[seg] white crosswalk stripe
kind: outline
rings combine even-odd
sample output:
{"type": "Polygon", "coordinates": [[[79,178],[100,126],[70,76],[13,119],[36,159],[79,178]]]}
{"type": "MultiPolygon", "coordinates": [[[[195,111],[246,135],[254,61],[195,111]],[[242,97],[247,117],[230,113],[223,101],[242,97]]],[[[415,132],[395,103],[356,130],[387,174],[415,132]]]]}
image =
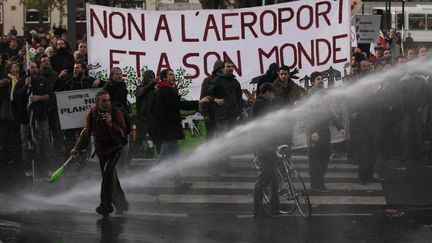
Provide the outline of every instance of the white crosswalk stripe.
{"type": "MultiPolygon", "coordinates": [[[[227,172],[221,173],[218,177],[214,177],[207,168],[196,168],[182,171],[187,181],[194,183],[190,189],[180,193],[174,193],[168,190],[173,188],[172,182],[169,181],[157,183],[156,190],[160,189],[159,195],[155,196],[149,195],[144,192],[136,191],[128,194],[128,199],[132,202],[152,203],[153,202],[169,204],[174,203],[197,204],[253,204],[253,194],[254,182],[257,176],[257,172],[253,170],[250,162],[253,157],[252,155],[232,156],[233,172],[227,172]]],[[[357,173],[358,165],[346,163],[342,157],[337,159],[332,159],[328,167],[328,171],[325,176],[326,181],[326,186],[331,192],[314,195],[310,195],[310,200],[312,204],[346,205],[386,205],[386,201],[381,183],[377,182],[361,185],[358,181],[358,177],[357,173]]],[[[309,189],[309,180],[307,156],[293,156],[294,165],[304,179],[307,186],[309,189]]],[[[132,164],[133,167],[149,167],[153,164],[154,160],[133,159],[132,164]]],[[[374,178],[378,181],[378,175],[374,174],[374,178]]]]}
{"type": "MultiPolygon", "coordinates": [[[[177,194],[163,194],[156,196],[152,196],[145,194],[134,194],[127,197],[130,202],[156,202],[161,204],[170,203],[210,203],[233,204],[239,204],[250,203],[253,199],[253,195],[219,195],[197,194],[185,194],[181,195],[177,194]]],[[[312,204],[362,204],[385,205],[386,203],[383,197],[374,197],[368,196],[366,201],[364,197],[356,196],[310,196],[310,200],[312,204]]]]}

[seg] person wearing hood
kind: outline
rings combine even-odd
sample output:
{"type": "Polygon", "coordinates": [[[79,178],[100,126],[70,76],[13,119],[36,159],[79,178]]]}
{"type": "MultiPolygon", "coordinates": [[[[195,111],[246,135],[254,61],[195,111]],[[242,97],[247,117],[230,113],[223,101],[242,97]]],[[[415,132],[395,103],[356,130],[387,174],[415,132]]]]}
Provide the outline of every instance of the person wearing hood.
{"type": "MultiPolygon", "coordinates": [[[[144,71],[142,82],[141,84],[137,86],[135,95],[136,99],[136,103],[138,115],[137,120],[137,127],[138,131],[136,140],[140,145],[145,138],[147,133],[148,133],[150,137],[156,146],[156,150],[160,151],[160,146],[156,139],[155,133],[156,125],[156,120],[152,111],[152,105],[154,100],[154,96],[156,81],[155,73],[151,70],[144,71]]],[[[150,153],[153,154],[152,150],[150,153]]]]}
{"type": "Polygon", "coordinates": [[[331,152],[331,134],[329,124],[333,123],[343,136],[345,136],[345,131],[341,123],[331,110],[328,100],[326,100],[325,93],[323,74],[319,72],[314,72],[310,75],[313,86],[309,92],[319,99],[319,103],[314,106],[311,115],[306,118],[307,126],[308,156],[309,158],[309,172],[311,180],[311,187],[314,192],[328,192],[328,190],[324,184],[324,177],[328,167],[329,159],[331,152]]]}
{"type": "MultiPolygon", "coordinates": [[[[206,104],[206,103],[201,105],[201,110],[202,114],[204,117],[206,132],[206,138],[210,140],[213,136],[215,132],[216,128],[216,123],[215,119],[214,108],[211,104],[206,104]]],[[[214,64],[212,74],[204,79],[202,83],[201,88],[200,99],[201,99],[209,95],[209,84],[217,75],[221,73],[223,68],[224,68],[224,62],[221,60],[217,60],[214,64]]]]}
{"type": "MultiPolygon", "coordinates": [[[[158,164],[165,160],[172,158],[179,152],[178,140],[184,139],[183,129],[181,125],[181,117],[180,110],[195,110],[199,109],[199,103],[205,103],[210,101],[208,97],[204,97],[199,101],[189,101],[181,100],[181,97],[178,93],[177,87],[175,87],[175,78],[173,70],[169,69],[163,69],[160,73],[160,82],[156,83],[157,90],[154,98],[155,105],[154,103],[155,116],[157,124],[157,138],[161,144],[161,149],[156,162],[158,164]]],[[[176,168],[176,172],[174,174],[174,185],[176,189],[187,189],[192,186],[192,183],[185,182],[183,176],[181,175],[180,168],[176,168]]]]}
{"type": "Polygon", "coordinates": [[[277,79],[278,75],[279,65],[276,63],[271,63],[269,66],[269,67],[265,74],[259,77],[257,84],[257,90],[259,91],[262,84],[268,82],[268,83],[272,83],[277,79]]]}
{"type": "Polygon", "coordinates": [[[57,48],[56,52],[50,59],[51,66],[53,70],[57,72],[61,76],[61,72],[65,72],[71,74],[73,70],[74,63],[75,63],[73,55],[69,52],[68,48],[67,48],[65,40],[61,39],[58,39],[56,43],[56,48],[57,48]]]}

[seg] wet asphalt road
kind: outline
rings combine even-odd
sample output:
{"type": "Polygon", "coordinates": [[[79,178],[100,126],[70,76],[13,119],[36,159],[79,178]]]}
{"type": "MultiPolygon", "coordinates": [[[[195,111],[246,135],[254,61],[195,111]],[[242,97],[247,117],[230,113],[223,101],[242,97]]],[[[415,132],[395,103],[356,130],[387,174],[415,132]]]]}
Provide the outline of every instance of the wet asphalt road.
{"type": "MultiPolygon", "coordinates": [[[[240,157],[233,160],[233,166],[238,170],[215,178],[198,169],[185,172],[186,178],[195,184],[189,191],[175,191],[168,185],[162,184],[153,188],[126,188],[126,194],[131,204],[130,211],[123,215],[113,215],[108,218],[102,218],[94,212],[98,200],[97,195],[91,195],[88,204],[93,206],[78,208],[60,205],[43,207],[36,209],[14,208],[1,201],[0,218],[0,239],[4,242],[172,242],[432,242],[432,216],[431,169],[424,167],[422,163],[393,161],[381,162],[378,166],[376,178],[378,182],[361,187],[356,178],[356,166],[341,159],[332,160],[326,179],[331,192],[322,194],[312,193],[313,215],[308,221],[297,214],[280,216],[258,220],[251,217],[254,172],[250,169],[249,158],[240,157]],[[15,238],[9,234],[12,228],[18,234],[15,238]],[[155,188],[159,192],[158,196],[151,193],[155,188]],[[7,229],[8,222],[12,225],[7,229]]],[[[303,155],[295,157],[298,170],[305,175],[305,182],[309,181],[307,174],[307,164],[303,155]]],[[[146,162],[135,160],[130,169],[146,167],[146,162]]],[[[13,191],[3,187],[2,196],[13,197],[13,191]]],[[[97,170],[89,169],[85,177],[98,177],[97,170]]],[[[120,172],[120,178],[128,175],[120,172]]]]}

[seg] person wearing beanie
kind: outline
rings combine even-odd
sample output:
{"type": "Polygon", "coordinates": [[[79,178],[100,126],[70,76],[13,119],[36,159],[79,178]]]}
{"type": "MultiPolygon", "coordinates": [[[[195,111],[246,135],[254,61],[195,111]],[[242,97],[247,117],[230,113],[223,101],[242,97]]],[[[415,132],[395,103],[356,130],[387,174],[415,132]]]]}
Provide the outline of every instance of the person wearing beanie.
{"type": "Polygon", "coordinates": [[[319,103],[314,109],[311,115],[307,120],[307,134],[308,148],[309,168],[309,172],[311,179],[311,187],[314,192],[328,192],[328,190],[325,186],[324,179],[327,169],[331,152],[331,134],[329,124],[333,123],[343,136],[345,136],[345,131],[341,123],[331,110],[330,105],[326,102],[325,95],[324,81],[322,73],[318,72],[314,72],[310,75],[313,86],[309,93],[320,96],[319,103]]]}
{"type": "MultiPolygon", "coordinates": [[[[270,204],[271,209],[270,214],[275,215],[282,214],[279,210],[279,179],[277,173],[277,165],[278,159],[275,152],[276,149],[279,144],[277,143],[278,139],[271,139],[273,141],[258,145],[256,151],[256,155],[260,164],[260,171],[254,189],[254,205],[253,214],[255,218],[259,218],[266,217],[267,215],[264,210],[262,200],[263,202],[264,191],[269,185],[271,193],[270,204]]],[[[252,106],[252,110],[251,114],[253,120],[263,116],[268,112],[272,110],[275,97],[275,88],[273,84],[266,82],[260,86],[260,92],[258,96],[255,100],[252,106]]],[[[252,137],[253,140],[256,136],[260,140],[259,132],[252,137]]]]}

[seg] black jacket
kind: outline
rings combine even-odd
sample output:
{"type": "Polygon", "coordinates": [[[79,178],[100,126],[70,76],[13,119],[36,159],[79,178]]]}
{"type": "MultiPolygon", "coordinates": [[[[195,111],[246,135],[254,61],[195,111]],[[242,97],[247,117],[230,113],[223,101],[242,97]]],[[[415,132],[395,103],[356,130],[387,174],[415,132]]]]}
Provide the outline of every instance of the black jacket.
{"type": "Polygon", "coordinates": [[[57,81],[55,84],[54,89],[56,92],[65,91],[75,90],[84,89],[90,89],[93,82],[93,79],[89,77],[85,77],[82,79],[76,78],[70,75],[67,76],[62,78],[57,79],[57,81]]]}
{"type": "Polygon", "coordinates": [[[224,105],[220,106],[215,106],[215,117],[217,122],[221,122],[238,118],[241,114],[242,110],[245,106],[245,103],[242,97],[242,92],[240,83],[237,80],[234,75],[227,76],[223,74],[220,74],[210,81],[209,90],[209,95],[214,98],[224,99],[224,105]]]}
{"type": "Polygon", "coordinates": [[[199,108],[198,101],[181,101],[180,97],[174,89],[170,87],[161,87],[155,94],[155,105],[154,110],[157,123],[157,129],[156,136],[159,141],[166,141],[184,139],[183,129],[181,125],[181,120],[180,110],[196,110],[199,108]]]}
{"type": "MultiPolygon", "coordinates": [[[[206,77],[203,81],[201,87],[200,99],[205,98],[203,97],[209,96],[209,87],[210,83],[216,76],[217,75],[213,75],[206,77]]],[[[202,115],[205,117],[210,117],[214,119],[214,105],[216,104],[212,103],[208,104],[207,103],[202,105],[201,106],[202,115]]]]}
{"type": "MultiPolygon", "coordinates": [[[[57,72],[56,72],[50,68],[40,68],[39,73],[42,76],[47,79],[51,89],[54,93],[55,90],[55,85],[57,81],[58,77],[58,76],[57,72]]],[[[53,97],[50,97],[49,103],[50,105],[49,107],[50,111],[55,111],[56,113],[57,106],[55,94],[53,94],[53,97]]]]}
{"type": "Polygon", "coordinates": [[[287,85],[286,85],[278,78],[273,82],[274,86],[276,89],[276,94],[280,101],[283,105],[293,105],[295,101],[297,101],[306,94],[306,91],[301,87],[295,83],[291,80],[288,81],[287,85]]]}
{"type": "Polygon", "coordinates": [[[312,95],[316,93],[322,98],[318,101],[320,104],[314,107],[311,114],[307,118],[306,122],[309,135],[315,132],[319,134],[324,133],[330,133],[330,122],[339,130],[343,129],[343,126],[339,120],[339,118],[335,115],[331,109],[330,99],[325,96],[325,89],[312,88],[310,91],[312,95]]]}
{"type": "Polygon", "coordinates": [[[67,49],[65,49],[55,54],[50,58],[50,62],[52,69],[58,73],[59,75],[62,70],[67,69],[69,74],[71,75],[73,71],[74,61],[75,63],[73,55],[68,52],[67,49]]]}
{"type": "Polygon", "coordinates": [[[113,105],[120,109],[120,110],[128,115],[130,114],[130,107],[129,102],[127,99],[128,92],[127,87],[125,82],[118,82],[108,81],[103,88],[105,90],[109,93],[112,105],[113,105]]]}
{"type": "Polygon", "coordinates": [[[136,90],[136,102],[138,114],[138,119],[143,123],[141,123],[143,126],[147,128],[154,127],[156,122],[153,114],[152,113],[152,107],[154,100],[155,82],[151,82],[144,85],[139,85],[136,90]]]}
{"type": "MultiPolygon", "coordinates": [[[[15,88],[14,95],[14,101],[16,102],[17,114],[22,124],[28,124],[29,120],[29,116],[27,107],[29,99],[29,89],[31,89],[31,94],[36,95],[49,95],[51,99],[53,95],[51,87],[48,80],[41,76],[36,77],[32,79],[31,87],[25,84],[25,78],[20,79],[17,83],[15,88]]],[[[47,117],[49,106],[49,99],[44,101],[39,101],[31,103],[30,108],[33,112],[34,118],[37,120],[43,120],[47,119],[47,117]]]]}
{"type": "Polygon", "coordinates": [[[0,120],[7,121],[14,121],[18,119],[16,115],[16,103],[14,100],[13,103],[10,99],[11,87],[11,82],[6,80],[9,78],[7,78],[3,80],[0,80],[0,120]]]}

